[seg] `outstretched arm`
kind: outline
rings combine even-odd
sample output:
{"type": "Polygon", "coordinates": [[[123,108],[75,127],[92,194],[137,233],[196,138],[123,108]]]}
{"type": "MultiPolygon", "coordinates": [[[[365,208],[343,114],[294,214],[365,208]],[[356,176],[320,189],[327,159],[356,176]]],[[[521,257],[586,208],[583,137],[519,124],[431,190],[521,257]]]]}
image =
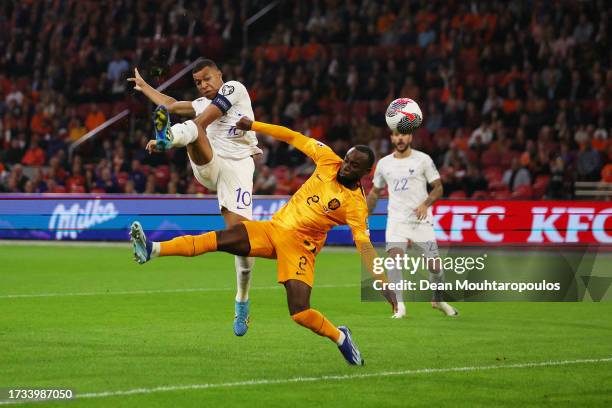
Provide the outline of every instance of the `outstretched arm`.
{"type": "MultiPolygon", "coordinates": [[[[361,256],[361,261],[363,266],[373,278],[387,283],[386,274],[376,274],[374,268],[374,261],[378,256],[373,246],[369,240],[364,240],[362,241],[355,241],[355,244],[361,256]]],[[[396,297],[394,292],[385,287],[382,294],[391,305],[395,312],[397,305],[396,297]]]]}
{"type": "Polygon", "coordinates": [[[324,157],[331,155],[337,157],[330,148],[300,133],[285,127],[251,120],[244,116],[235,124],[238,129],[247,131],[251,130],[262,133],[292,145],[314,160],[316,162],[324,157]]]}
{"type": "Polygon", "coordinates": [[[192,117],[196,114],[190,101],[178,101],[174,98],[158,91],[146,82],[139,73],[137,67],[134,70],[134,77],[128,79],[129,82],[134,82],[134,89],[141,92],[155,104],[158,105],[163,105],[170,111],[168,112],[184,116],[192,117]]]}
{"type": "MultiPolygon", "coordinates": [[[[371,243],[369,236],[369,231],[367,223],[367,210],[365,200],[360,203],[355,203],[354,209],[348,211],[346,220],[348,225],[351,230],[355,244],[361,256],[362,267],[376,280],[380,280],[388,282],[384,273],[378,273],[375,268],[375,259],[379,256],[371,243]]],[[[386,288],[382,292],[382,294],[392,306],[395,312],[397,304],[394,292],[386,288]]]]}

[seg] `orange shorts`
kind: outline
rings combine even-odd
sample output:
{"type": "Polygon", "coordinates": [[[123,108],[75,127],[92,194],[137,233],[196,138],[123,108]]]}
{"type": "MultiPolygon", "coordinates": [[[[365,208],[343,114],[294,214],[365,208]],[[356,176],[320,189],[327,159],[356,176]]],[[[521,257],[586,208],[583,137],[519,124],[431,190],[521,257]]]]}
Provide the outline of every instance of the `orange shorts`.
{"type": "Polygon", "coordinates": [[[312,288],[314,280],[314,267],[315,255],[318,250],[316,245],[301,237],[294,231],[287,230],[270,221],[243,221],[247,231],[251,248],[249,256],[277,259],[277,272],[278,282],[282,283],[292,279],[302,281],[312,288]]]}

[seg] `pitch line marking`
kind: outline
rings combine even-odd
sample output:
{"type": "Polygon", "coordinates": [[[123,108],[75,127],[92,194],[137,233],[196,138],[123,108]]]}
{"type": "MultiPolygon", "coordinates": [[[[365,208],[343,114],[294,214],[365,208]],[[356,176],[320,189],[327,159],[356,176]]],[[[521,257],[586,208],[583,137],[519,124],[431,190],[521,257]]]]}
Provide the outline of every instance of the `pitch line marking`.
{"type": "MultiPolygon", "coordinates": [[[[150,290],[119,291],[99,292],[69,292],[63,293],[59,292],[55,293],[12,294],[0,295],[0,299],[32,298],[49,297],[91,296],[120,295],[160,294],[169,293],[209,292],[214,292],[235,291],[235,288],[225,287],[220,288],[186,288],[150,290]]],[[[314,288],[345,288],[360,287],[360,284],[341,284],[339,285],[333,284],[327,285],[318,285],[314,288]]],[[[283,288],[280,284],[275,286],[263,286],[250,288],[250,290],[279,290],[283,288]]]]}
{"type": "MultiPolygon", "coordinates": [[[[397,371],[387,371],[371,373],[336,375],[328,375],[316,377],[295,377],[289,378],[250,380],[234,382],[194,384],[187,385],[164,386],[149,388],[138,388],[127,390],[96,392],[77,394],[74,399],[101,398],[165,392],[211,389],[264,385],[273,385],[308,382],[331,381],[339,381],[379,377],[404,376],[438,373],[467,372],[501,369],[515,369],[560,366],[576,364],[591,364],[612,362],[612,357],[599,358],[518,363],[505,365],[472,366],[440,368],[427,368],[397,371]]],[[[17,404],[33,402],[32,400],[23,401],[1,400],[0,405],[17,404]]]]}

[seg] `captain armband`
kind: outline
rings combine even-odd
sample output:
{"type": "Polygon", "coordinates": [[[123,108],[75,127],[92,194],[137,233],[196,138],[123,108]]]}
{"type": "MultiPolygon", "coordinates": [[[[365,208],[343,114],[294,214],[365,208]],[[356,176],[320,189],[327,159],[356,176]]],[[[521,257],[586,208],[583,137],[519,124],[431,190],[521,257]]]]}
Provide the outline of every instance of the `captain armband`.
{"type": "Polygon", "coordinates": [[[211,103],[219,108],[222,112],[224,114],[232,107],[232,103],[224,96],[218,93],[215,97],[211,102],[211,103]]]}

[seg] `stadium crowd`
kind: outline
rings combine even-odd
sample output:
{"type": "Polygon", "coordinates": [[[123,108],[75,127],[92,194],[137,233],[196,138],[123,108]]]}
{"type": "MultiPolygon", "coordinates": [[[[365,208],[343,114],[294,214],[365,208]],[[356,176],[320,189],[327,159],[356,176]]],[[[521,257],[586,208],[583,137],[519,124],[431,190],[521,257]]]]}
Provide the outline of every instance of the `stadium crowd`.
{"type": "MultiPolygon", "coordinates": [[[[610,62],[609,18],[612,11],[605,0],[586,2],[562,1],[379,1],[363,0],[343,1],[281,2],[251,34],[249,48],[242,48],[243,21],[266,2],[161,0],[153,3],[136,1],[51,0],[45,1],[4,1],[0,7],[0,191],[9,192],[205,193],[190,173],[184,150],[149,156],[143,149],[151,133],[149,106],[144,97],[133,92],[126,79],[137,65],[148,81],[158,84],[201,55],[219,61],[225,79],[237,79],[248,87],[257,119],[282,124],[329,143],[341,156],[352,143],[370,144],[381,157],[391,151],[383,114],[388,103],[399,96],[418,100],[425,117],[424,126],[415,133],[413,146],[430,154],[440,169],[447,196],[458,198],[572,198],[574,181],[612,181],[612,69],[610,62]],[[96,140],[81,145],[72,158],[67,154],[69,145],[126,107],[132,114],[102,133],[96,140]]],[[[264,156],[257,163],[255,194],[292,193],[303,182],[312,164],[291,147],[260,136],[264,156]]],[[[195,89],[188,76],[166,91],[178,98],[193,98],[195,89]]]]}

